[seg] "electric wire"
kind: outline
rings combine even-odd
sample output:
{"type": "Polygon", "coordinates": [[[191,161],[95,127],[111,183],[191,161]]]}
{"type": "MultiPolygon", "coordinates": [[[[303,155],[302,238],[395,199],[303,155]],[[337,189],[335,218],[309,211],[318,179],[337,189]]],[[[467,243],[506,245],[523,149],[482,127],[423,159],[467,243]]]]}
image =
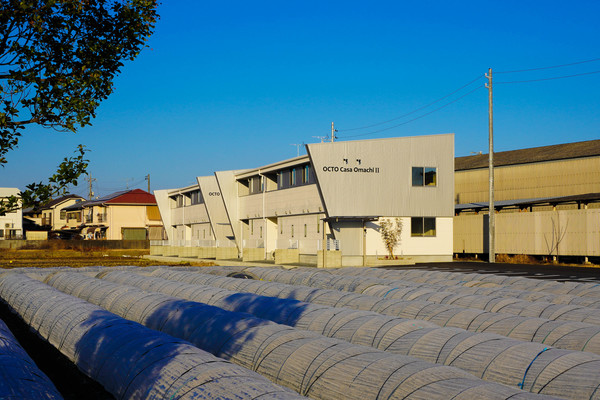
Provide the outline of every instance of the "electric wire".
{"type": "Polygon", "coordinates": [[[356,135],[344,136],[344,138],[351,138],[365,136],[374,134],[386,131],[397,127],[402,126],[420,119],[436,112],[464,98],[473,93],[479,89],[485,87],[482,85],[480,85],[463,95],[433,110],[404,122],[395,125],[370,132],[356,135]]]}
{"type": "Polygon", "coordinates": [[[484,76],[481,74],[474,79],[464,85],[444,96],[436,100],[409,112],[394,118],[384,121],[364,126],[354,128],[344,129],[338,129],[338,132],[344,132],[370,128],[381,125],[400,119],[429,107],[449,97],[463,89],[468,86],[469,86],[484,76]]]}
{"type": "Polygon", "coordinates": [[[534,68],[517,70],[501,71],[494,71],[495,74],[516,73],[534,71],[550,69],[558,68],[576,65],[598,61],[600,61],[600,58],[597,58],[593,59],[576,62],[570,63],[551,66],[534,68]]]}
{"type": "Polygon", "coordinates": [[[535,82],[552,80],[576,77],[595,74],[600,73],[600,70],[596,70],[598,71],[594,71],[576,74],[568,75],[553,77],[534,79],[526,80],[498,82],[494,82],[495,85],[500,84],[509,84],[522,83],[535,82]]]}

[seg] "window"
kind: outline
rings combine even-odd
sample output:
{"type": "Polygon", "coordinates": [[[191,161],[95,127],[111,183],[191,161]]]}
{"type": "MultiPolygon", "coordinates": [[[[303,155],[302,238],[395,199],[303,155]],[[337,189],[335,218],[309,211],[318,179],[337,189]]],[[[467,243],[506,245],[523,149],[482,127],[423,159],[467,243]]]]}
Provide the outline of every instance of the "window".
{"type": "Polygon", "coordinates": [[[412,167],[412,186],[437,186],[437,172],[435,167],[412,167]]]}
{"type": "Polygon", "coordinates": [[[176,206],[179,208],[184,206],[184,199],[183,195],[178,195],[176,198],[176,206]]]}
{"type": "Polygon", "coordinates": [[[190,193],[191,201],[191,205],[201,204],[203,201],[201,194],[202,193],[198,190],[190,193]]]}
{"type": "Polygon", "coordinates": [[[60,213],[60,220],[65,220],[66,218],[66,212],[65,210],[61,210],[60,213]]]}
{"type": "Polygon", "coordinates": [[[0,229],[0,238],[4,237],[4,229],[0,229]]]}
{"type": "Polygon", "coordinates": [[[411,236],[416,237],[436,237],[436,219],[432,217],[411,217],[411,236]]]}
{"type": "Polygon", "coordinates": [[[262,177],[258,176],[256,176],[249,179],[249,194],[253,194],[260,193],[263,191],[263,184],[262,177]]]}
{"type": "Polygon", "coordinates": [[[292,186],[296,185],[296,170],[294,167],[291,171],[290,178],[290,186],[292,186]]]}
{"type": "Polygon", "coordinates": [[[305,165],[303,169],[302,183],[304,184],[309,183],[310,175],[310,167],[309,165],[305,165]]]}

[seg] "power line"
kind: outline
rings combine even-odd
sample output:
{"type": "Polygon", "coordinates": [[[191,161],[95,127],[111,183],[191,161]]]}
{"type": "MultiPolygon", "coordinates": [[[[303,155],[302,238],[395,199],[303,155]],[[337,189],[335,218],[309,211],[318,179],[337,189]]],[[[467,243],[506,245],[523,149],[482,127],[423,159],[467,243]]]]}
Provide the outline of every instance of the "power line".
{"type": "Polygon", "coordinates": [[[594,59],[586,60],[582,61],[564,64],[544,67],[526,69],[516,70],[502,71],[498,72],[494,72],[495,74],[510,73],[516,73],[534,71],[558,68],[570,66],[582,64],[591,62],[600,61],[600,58],[596,58],[594,59]]]}
{"type": "Polygon", "coordinates": [[[402,123],[398,124],[378,130],[362,134],[347,136],[344,138],[351,138],[356,137],[365,136],[389,130],[412,122],[422,118],[440,110],[456,102],[473,93],[484,86],[480,85],[460,97],[457,98],[431,111],[402,123]]]}
{"type": "Polygon", "coordinates": [[[495,82],[495,84],[509,84],[520,83],[535,82],[553,80],[557,79],[561,79],[575,77],[588,75],[600,73],[600,69],[596,71],[576,74],[561,76],[545,78],[533,79],[529,80],[511,81],[499,82],[495,82]]]}
{"type": "Polygon", "coordinates": [[[345,129],[339,129],[338,132],[344,132],[370,128],[381,125],[400,119],[429,107],[447,98],[463,89],[468,86],[472,84],[482,77],[484,75],[478,75],[476,78],[466,84],[446,95],[432,102],[427,104],[407,113],[389,120],[373,124],[360,127],[345,129]]]}

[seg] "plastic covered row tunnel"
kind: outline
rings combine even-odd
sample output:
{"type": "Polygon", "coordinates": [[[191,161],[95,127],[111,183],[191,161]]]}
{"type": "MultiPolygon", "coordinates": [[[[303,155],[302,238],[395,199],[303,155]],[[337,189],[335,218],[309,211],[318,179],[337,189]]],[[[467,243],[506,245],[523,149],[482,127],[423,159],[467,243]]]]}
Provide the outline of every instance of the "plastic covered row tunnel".
{"type": "MultiPolygon", "coordinates": [[[[579,282],[560,282],[549,280],[544,280],[521,277],[505,276],[491,274],[437,271],[412,270],[399,270],[387,271],[385,275],[379,275],[388,278],[395,276],[408,280],[433,283],[442,283],[451,281],[455,282],[459,282],[464,285],[470,282],[481,285],[486,284],[501,286],[516,290],[531,292],[538,292],[581,297],[586,297],[595,302],[600,299],[600,287],[597,283],[579,282]]],[[[379,269],[371,269],[372,271],[359,273],[361,274],[370,273],[379,269]]],[[[345,273],[354,273],[349,270],[341,269],[345,273]]]]}
{"type": "MultiPolygon", "coordinates": [[[[595,308],[600,308],[600,297],[580,296],[571,294],[544,292],[542,287],[537,291],[516,288],[510,285],[504,286],[496,283],[474,280],[462,273],[408,269],[392,270],[377,268],[344,268],[327,270],[326,272],[336,275],[382,278],[390,282],[401,282],[406,285],[412,285],[422,287],[434,288],[441,291],[449,291],[462,294],[481,295],[501,297],[510,297],[533,302],[543,302],[595,308]]],[[[521,278],[535,286],[540,283],[540,279],[521,278]]],[[[312,270],[309,268],[298,268],[298,270],[312,270]]]]}
{"type": "Polygon", "coordinates": [[[0,399],[7,400],[38,399],[58,400],[63,398],[48,377],[40,370],[26,352],[21,346],[3,321],[0,320],[0,399]]]}
{"type": "MultiPolygon", "coordinates": [[[[293,270],[289,271],[272,268],[249,267],[242,271],[274,284],[258,294],[279,297],[289,297],[308,302],[326,305],[372,311],[382,314],[429,321],[441,326],[462,328],[469,331],[494,333],[521,340],[541,343],[559,348],[600,354],[600,326],[580,322],[556,321],[540,318],[490,312],[477,309],[464,308],[456,305],[439,304],[427,301],[393,299],[386,296],[391,289],[379,292],[374,292],[375,287],[371,287],[371,295],[319,288],[337,284],[328,274],[313,273],[311,281],[307,280],[307,273],[293,270]],[[318,287],[312,287],[301,285],[309,283],[318,287]]],[[[195,269],[197,277],[189,282],[210,285],[220,285],[222,276],[214,274],[226,274],[227,269],[223,268],[204,267],[195,269]],[[201,272],[214,272],[207,275],[201,272]]],[[[362,283],[355,279],[357,287],[362,283]]],[[[244,280],[240,279],[241,286],[244,280]]]]}
{"type": "Polygon", "coordinates": [[[153,273],[169,277],[176,282],[160,278],[143,276],[135,273],[108,270],[97,276],[112,282],[135,286],[146,291],[162,293],[208,304],[232,311],[247,312],[261,318],[307,330],[312,330],[325,336],[337,338],[357,344],[370,346],[396,354],[410,355],[427,361],[457,367],[483,379],[493,381],[536,392],[543,388],[543,393],[575,399],[589,399],[600,395],[600,356],[594,354],[557,349],[535,343],[518,341],[493,334],[474,333],[455,328],[443,328],[425,321],[411,320],[385,316],[372,312],[322,306],[291,299],[283,299],[222,289],[227,286],[241,290],[270,284],[266,282],[247,281],[231,278],[222,278],[220,288],[182,283],[187,279],[193,279],[198,273],[166,270],[153,273]]]}
{"type": "MultiPolygon", "coordinates": [[[[146,292],[130,286],[120,285],[103,280],[90,278],[78,273],[58,273],[46,279],[48,283],[68,293],[72,293],[90,301],[94,301],[126,318],[142,322],[148,326],[188,340],[201,348],[252,369],[277,383],[294,389],[299,393],[318,399],[386,399],[391,398],[444,399],[448,398],[463,399],[482,398],[497,399],[536,398],[540,396],[503,385],[482,381],[459,369],[429,363],[410,357],[397,355],[300,330],[266,321],[244,313],[232,312],[204,304],[186,301],[153,292],[146,292]]],[[[173,281],[165,284],[179,284],[173,281]]]]}
{"type": "Polygon", "coordinates": [[[277,386],[255,373],[213,356],[180,339],[146,328],[139,324],[122,318],[86,301],[65,294],[45,284],[21,274],[9,273],[0,276],[0,298],[36,332],[76,364],[80,370],[98,382],[117,399],[291,399],[302,398],[297,394],[277,386]]]}

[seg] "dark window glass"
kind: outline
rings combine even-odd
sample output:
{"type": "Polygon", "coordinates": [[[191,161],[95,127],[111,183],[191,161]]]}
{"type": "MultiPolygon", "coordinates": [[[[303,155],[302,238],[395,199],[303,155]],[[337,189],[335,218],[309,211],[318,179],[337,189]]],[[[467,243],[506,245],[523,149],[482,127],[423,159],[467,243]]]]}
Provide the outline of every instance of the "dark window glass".
{"type": "Polygon", "coordinates": [[[436,168],[425,167],[425,186],[436,186],[437,182],[436,168]]]}
{"type": "Polygon", "coordinates": [[[412,186],[423,186],[424,182],[423,172],[423,168],[421,167],[412,167],[412,186]]]}
{"type": "Polygon", "coordinates": [[[411,217],[411,236],[418,237],[436,237],[436,219],[432,217],[411,217]]]}

